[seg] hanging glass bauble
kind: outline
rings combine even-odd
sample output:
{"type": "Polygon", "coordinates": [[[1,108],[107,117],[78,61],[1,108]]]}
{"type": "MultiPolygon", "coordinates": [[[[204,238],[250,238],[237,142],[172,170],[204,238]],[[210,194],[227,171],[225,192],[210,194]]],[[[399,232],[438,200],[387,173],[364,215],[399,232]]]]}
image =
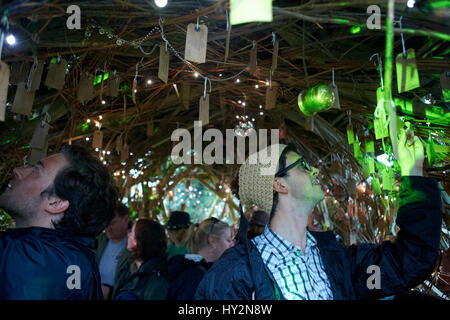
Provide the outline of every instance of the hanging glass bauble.
{"type": "Polygon", "coordinates": [[[244,137],[249,136],[255,132],[253,122],[248,120],[248,116],[241,116],[236,118],[238,118],[238,124],[236,124],[235,129],[235,133],[239,136],[240,136],[244,137]]]}
{"type": "Polygon", "coordinates": [[[102,36],[105,32],[106,31],[102,28],[99,29],[99,34],[102,34],[102,36]]]}
{"type": "Polygon", "coordinates": [[[110,39],[114,38],[113,37],[113,34],[109,33],[107,33],[107,37],[110,39]]]}
{"type": "Polygon", "coordinates": [[[301,111],[307,116],[313,116],[318,112],[327,110],[333,106],[335,99],[334,93],[331,90],[329,86],[323,84],[314,87],[308,90],[305,90],[300,93],[298,97],[298,105],[301,111]]]}
{"type": "Polygon", "coordinates": [[[123,44],[123,40],[121,39],[117,39],[116,44],[120,46],[123,44]]]}

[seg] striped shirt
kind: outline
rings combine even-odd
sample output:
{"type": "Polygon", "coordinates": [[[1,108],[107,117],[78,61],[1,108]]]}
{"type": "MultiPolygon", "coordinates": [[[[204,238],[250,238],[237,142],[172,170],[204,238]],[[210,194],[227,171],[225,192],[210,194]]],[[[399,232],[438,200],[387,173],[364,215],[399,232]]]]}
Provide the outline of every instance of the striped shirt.
{"type": "Polygon", "coordinates": [[[271,273],[281,290],[284,297],[289,300],[332,300],[333,296],[328,278],[325,272],[317,243],[313,236],[307,230],[307,240],[305,254],[298,247],[284,239],[273,231],[267,226],[263,233],[251,240],[255,245],[260,253],[264,263],[271,273]]]}

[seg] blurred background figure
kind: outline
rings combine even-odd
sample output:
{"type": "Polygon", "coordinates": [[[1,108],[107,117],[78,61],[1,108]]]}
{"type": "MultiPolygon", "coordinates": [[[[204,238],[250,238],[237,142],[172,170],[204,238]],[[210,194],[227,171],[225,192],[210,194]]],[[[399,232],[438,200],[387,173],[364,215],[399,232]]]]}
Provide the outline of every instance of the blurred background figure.
{"type": "Polygon", "coordinates": [[[130,221],[128,208],[119,202],[113,218],[103,233],[97,238],[96,261],[99,266],[103,295],[105,300],[114,298],[116,292],[117,284],[123,283],[129,276],[129,270],[130,266],[128,262],[129,253],[127,249],[127,234],[130,221]]]}
{"type": "Polygon", "coordinates": [[[269,214],[266,212],[261,210],[258,210],[254,211],[251,218],[249,222],[249,227],[248,232],[247,234],[249,239],[252,239],[257,236],[263,233],[265,228],[269,221],[269,214]]]}
{"type": "Polygon", "coordinates": [[[162,300],[166,299],[170,283],[167,277],[166,250],[167,244],[167,240],[164,227],[156,221],[149,219],[139,219],[133,226],[128,236],[128,243],[127,247],[130,252],[130,262],[136,267],[137,271],[133,272],[123,286],[118,289],[117,300],[162,300]]]}
{"type": "Polygon", "coordinates": [[[219,259],[228,248],[232,247],[234,243],[231,237],[231,229],[228,224],[213,217],[204,220],[199,224],[194,224],[190,226],[187,241],[188,248],[192,254],[176,255],[169,262],[169,278],[173,281],[169,291],[168,298],[172,300],[194,300],[197,287],[203,276],[215,261],[219,259]]]}
{"type": "Polygon", "coordinates": [[[182,211],[173,211],[170,215],[169,220],[165,226],[170,240],[168,245],[166,254],[168,260],[176,255],[182,255],[190,252],[186,246],[186,244],[189,226],[191,225],[190,217],[189,213],[182,211]]]}

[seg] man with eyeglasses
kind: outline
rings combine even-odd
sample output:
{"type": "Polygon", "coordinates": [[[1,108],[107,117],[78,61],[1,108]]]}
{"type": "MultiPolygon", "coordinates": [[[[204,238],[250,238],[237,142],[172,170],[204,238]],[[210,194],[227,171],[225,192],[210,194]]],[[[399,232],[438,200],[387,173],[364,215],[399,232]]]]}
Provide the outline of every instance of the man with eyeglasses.
{"type": "Polygon", "coordinates": [[[240,228],[236,245],[225,252],[204,277],[198,288],[196,299],[244,299],[273,300],[277,299],[300,300],[323,300],[378,299],[407,291],[423,282],[433,271],[439,252],[440,231],[442,218],[438,188],[436,180],[422,177],[422,169],[424,156],[423,145],[417,137],[403,131],[399,140],[399,162],[402,172],[402,184],[400,192],[400,205],[396,222],[400,229],[396,242],[384,241],[381,245],[367,244],[344,246],[339,243],[333,231],[317,232],[307,230],[309,216],[314,208],[325,197],[317,176],[318,170],[310,166],[293,145],[271,145],[268,150],[279,150],[280,154],[277,170],[273,175],[262,175],[260,170],[264,164],[251,164],[248,159],[240,168],[239,173],[233,184],[235,193],[245,206],[255,205],[270,213],[270,221],[263,234],[247,241],[248,222],[241,211],[240,228]],[[374,269],[379,268],[379,285],[373,286],[368,284],[374,269]]]}

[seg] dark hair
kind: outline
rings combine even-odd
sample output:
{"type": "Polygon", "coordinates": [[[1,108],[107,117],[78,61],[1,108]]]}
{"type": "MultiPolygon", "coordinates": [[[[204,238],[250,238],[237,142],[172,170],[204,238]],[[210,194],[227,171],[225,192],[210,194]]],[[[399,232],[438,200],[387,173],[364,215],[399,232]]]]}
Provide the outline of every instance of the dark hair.
{"type": "Polygon", "coordinates": [[[114,216],[115,211],[118,199],[118,192],[109,173],[99,160],[92,155],[88,150],[80,146],[74,145],[67,145],[62,148],[61,152],[70,165],[62,170],[56,175],[53,184],[44,192],[50,195],[54,195],[69,202],[69,206],[60,220],[54,223],[55,229],[64,231],[81,236],[97,236],[110,222],[114,216]]]}
{"type": "Polygon", "coordinates": [[[117,205],[116,212],[118,217],[122,218],[129,215],[129,212],[128,207],[125,206],[125,205],[120,202],[117,205]]]}
{"type": "Polygon", "coordinates": [[[166,251],[167,241],[164,227],[156,221],[149,219],[141,219],[136,222],[135,231],[136,246],[131,249],[130,256],[130,260],[141,260],[145,262],[152,258],[166,258],[166,251]]]}

